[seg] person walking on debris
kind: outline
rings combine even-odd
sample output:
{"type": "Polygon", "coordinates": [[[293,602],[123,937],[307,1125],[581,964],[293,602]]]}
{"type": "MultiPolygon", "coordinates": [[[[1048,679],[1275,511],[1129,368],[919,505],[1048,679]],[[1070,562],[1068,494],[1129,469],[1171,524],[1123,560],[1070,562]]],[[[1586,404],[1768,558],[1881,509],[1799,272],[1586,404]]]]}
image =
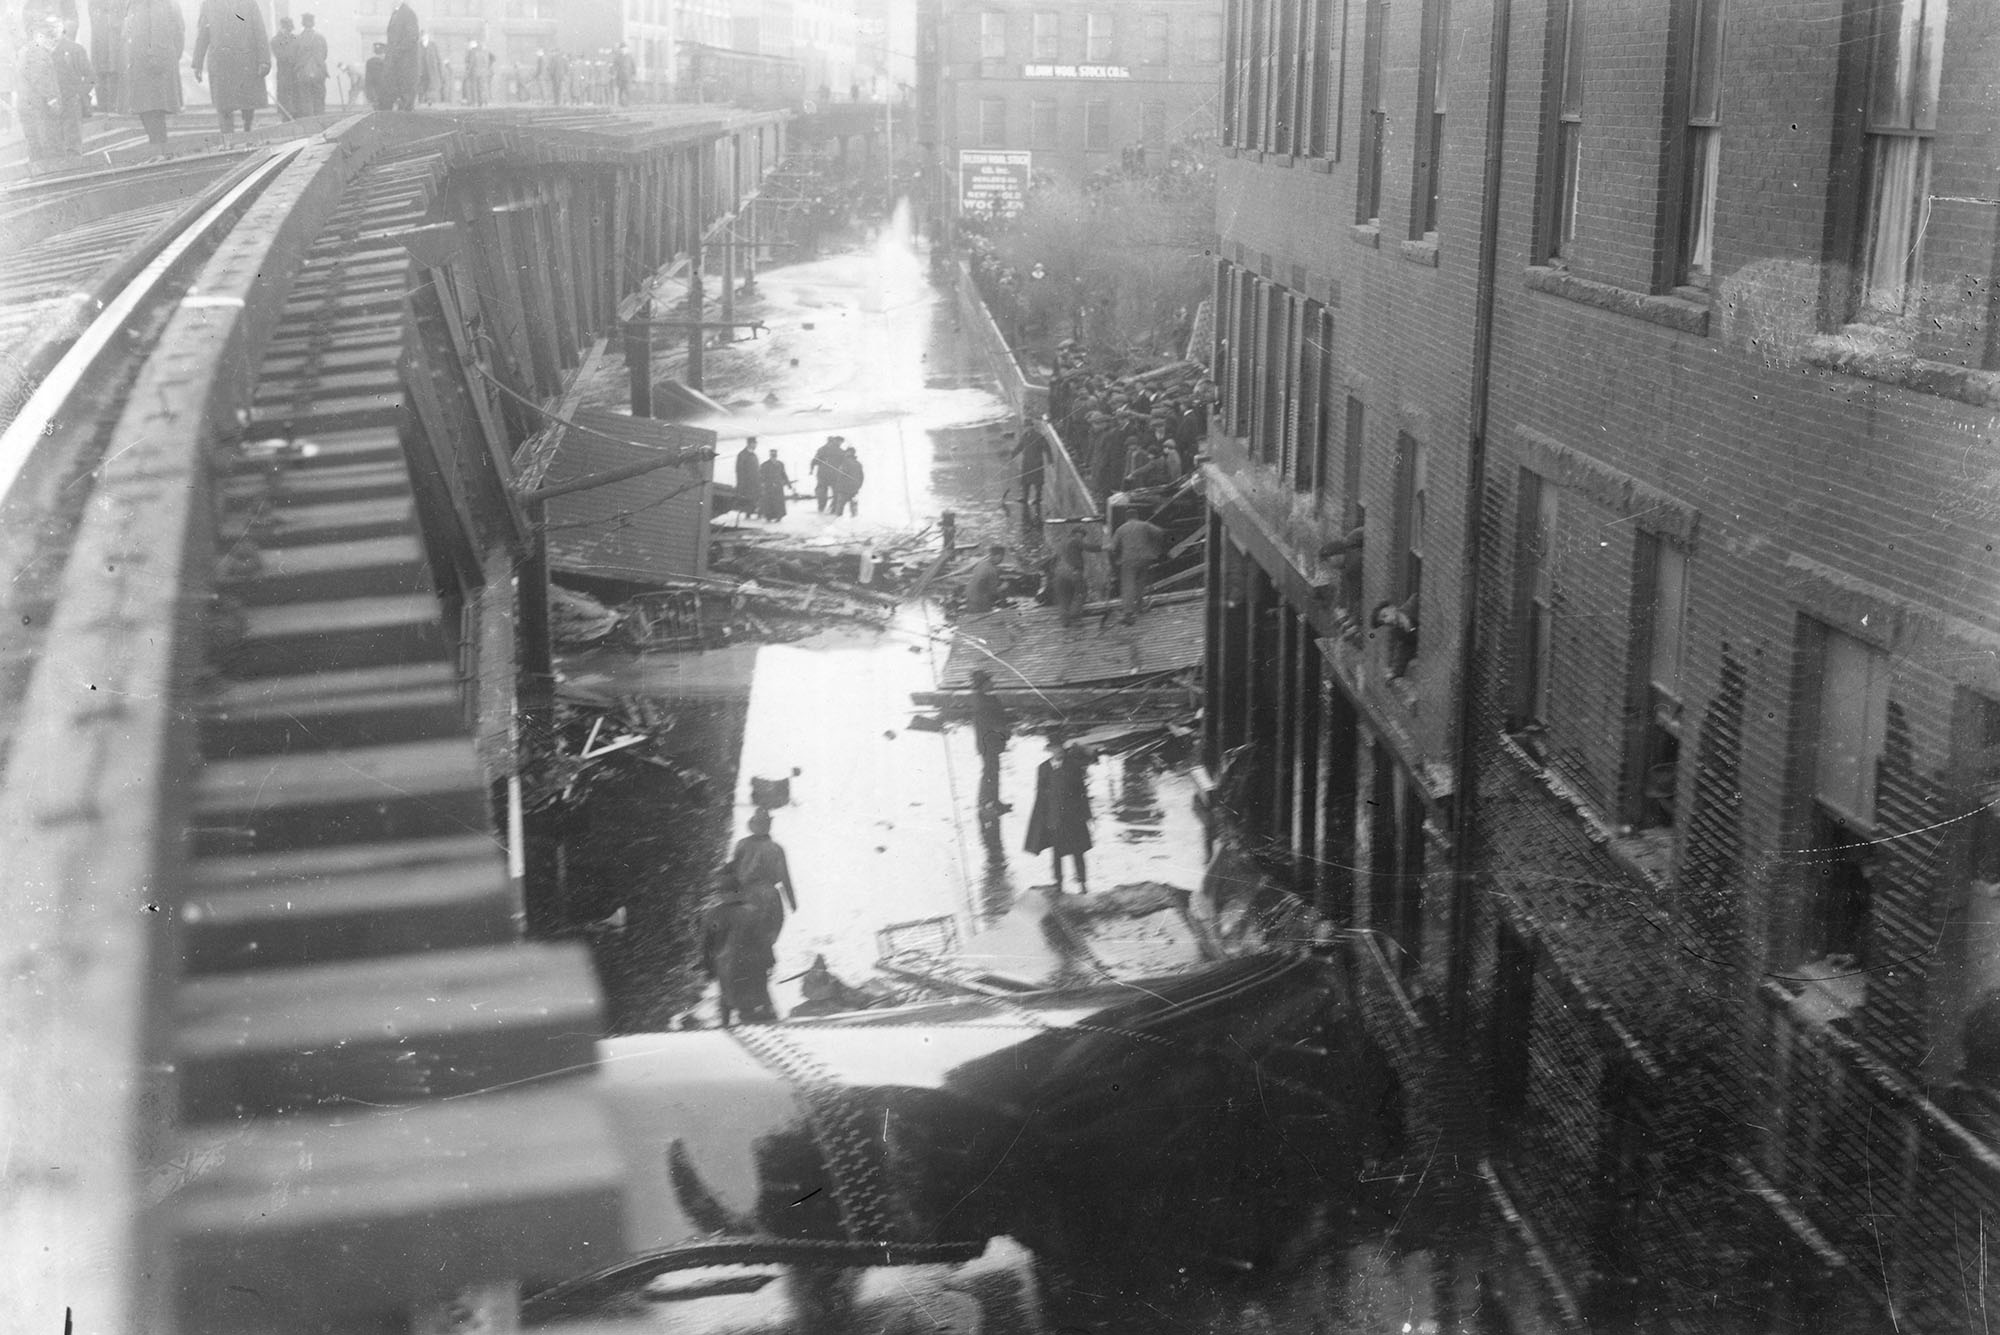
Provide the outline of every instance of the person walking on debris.
{"type": "MultiPolygon", "coordinates": [[[[840,447],[844,442],[844,437],[828,436],[826,441],[814,454],[809,464],[809,472],[814,475],[814,497],[818,512],[825,513],[830,500],[836,493],[835,476],[844,458],[840,447]]],[[[834,513],[840,513],[837,505],[834,513]]]]}
{"type": "Polygon", "coordinates": [[[761,514],[768,521],[776,522],[784,520],[787,509],[787,500],[791,479],[774,446],[759,468],[759,493],[761,514]]]}
{"type": "Polygon", "coordinates": [[[854,445],[847,445],[837,465],[834,501],[834,514],[858,515],[858,494],[865,481],[865,470],[854,445]]]}
{"type": "Polygon", "coordinates": [[[970,570],[965,592],[964,610],[967,614],[978,615],[992,612],[998,604],[1001,588],[1001,565],[1008,551],[1004,545],[995,544],[989,547],[988,552],[970,570]]]}
{"type": "Polygon", "coordinates": [[[785,850],[770,835],[772,819],[769,810],[759,809],[748,819],[749,834],[737,842],[733,850],[730,865],[742,887],[753,892],[769,888],[782,898],[783,910],[796,912],[797,904],[785,850]]]}
{"type": "Polygon", "coordinates": [[[760,497],[759,462],[756,451],[757,437],[749,436],[735,458],[736,478],[736,508],[740,515],[749,517],[761,513],[760,497]]]}
{"type": "Polygon", "coordinates": [[[1088,893],[1085,855],[1093,844],[1089,826],[1091,814],[1085,774],[1092,757],[1080,749],[1069,746],[1058,731],[1049,736],[1049,758],[1038,766],[1035,797],[1028,823],[1024,848],[1030,855],[1050,851],[1056,892],[1062,894],[1063,876],[1063,857],[1071,857],[1080,893],[1088,893]]]}
{"type": "Polygon", "coordinates": [[[1048,445],[1039,421],[1031,421],[1021,434],[1014,449],[1009,452],[1009,458],[1020,458],[1019,481],[1025,513],[1038,516],[1042,508],[1048,445]]]}
{"type": "Polygon", "coordinates": [[[734,1020],[755,1023],[775,1023],[776,1017],[770,993],[770,977],[775,965],[775,942],[783,925],[783,911],[770,887],[760,890],[744,884],[733,867],[725,866],[716,873],[713,896],[704,914],[702,937],[702,968],[717,983],[720,994],[721,1023],[727,1028],[734,1020]]]}
{"type": "Polygon", "coordinates": [[[971,672],[972,718],[976,744],[982,765],[978,802],[982,814],[1011,810],[1011,806],[999,802],[999,780],[1000,758],[1007,746],[1012,730],[1012,715],[991,693],[991,676],[985,669],[978,669],[971,672]]]}
{"type": "Polygon", "coordinates": [[[234,0],[205,0],[199,14],[192,62],[195,81],[200,82],[206,69],[220,128],[226,135],[232,128],[232,116],[240,112],[243,131],[251,131],[256,110],[269,104],[265,79],[271,68],[269,41],[260,6],[253,4],[238,7],[234,0]]]}
{"type": "Polygon", "coordinates": [[[1050,587],[1051,601],[1058,610],[1062,626],[1073,626],[1081,619],[1088,594],[1087,552],[1092,549],[1084,525],[1072,525],[1057,539],[1050,561],[1050,587]]]}
{"type": "Polygon", "coordinates": [[[1132,624],[1143,609],[1154,565],[1164,553],[1167,545],[1165,532],[1157,526],[1135,515],[1120,525],[1111,538],[1108,554],[1120,572],[1124,624],[1132,624]]]}

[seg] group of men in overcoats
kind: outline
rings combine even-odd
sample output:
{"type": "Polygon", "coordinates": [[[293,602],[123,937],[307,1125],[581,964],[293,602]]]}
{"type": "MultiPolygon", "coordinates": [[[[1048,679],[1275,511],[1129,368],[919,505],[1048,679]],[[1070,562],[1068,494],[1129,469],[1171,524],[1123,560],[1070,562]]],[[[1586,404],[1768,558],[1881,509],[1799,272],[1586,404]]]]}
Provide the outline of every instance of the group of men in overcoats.
{"type": "MultiPolygon", "coordinates": [[[[31,159],[43,159],[82,152],[81,121],[95,109],[136,116],[154,147],[167,143],[167,118],[184,106],[179,64],[187,47],[186,25],[177,0],[91,0],[88,7],[92,28],[90,49],[76,42],[77,21],[63,18],[47,0],[37,0],[23,12],[27,41],[20,54],[18,110],[31,159]]],[[[269,34],[259,5],[243,0],[204,0],[197,17],[191,59],[194,80],[207,84],[222,131],[253,128],[255,113],[269,104],[267,81],[275,72],[280,106],[292,117],[324,112],[328,49],[311,13],[302,15],[296,33],[290,17],[280,20],[277,34],[269,34]]],[[[406,2],[398,6],[413,25],[415,16],[406,2]]]]}
{"type": "MultiPolygon", "coordinates": [[[[749,436],[735,458],[736,510],[745,517],[755,516],[770,522],[782,521],[787,514],[793,480],[774,446],[760,462],[757,452],[757,437],[749,436]]],[[[815,481],[814,495],[819,513],[858,514],[857,496],[865,480],[865,470],[854,446],[845,444],[845,437],[831,436],[815,453],[809,465],[815,481]]]]}

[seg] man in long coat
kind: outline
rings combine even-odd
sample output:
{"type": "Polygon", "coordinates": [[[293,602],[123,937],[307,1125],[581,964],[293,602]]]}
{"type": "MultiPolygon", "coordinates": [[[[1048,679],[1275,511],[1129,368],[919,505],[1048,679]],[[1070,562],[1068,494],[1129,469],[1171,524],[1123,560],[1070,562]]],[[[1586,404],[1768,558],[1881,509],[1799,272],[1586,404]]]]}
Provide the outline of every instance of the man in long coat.
{"type": "Polygon", "coordinates": [[[759,487],[760,509],[764,518],[774,522],[783,520],[786,514],[788,494],[791,480],[785,466],[778,456],[777,449],[773,447],[759,469],[759,487]]]}
{"type": "Polygon", "coordinates": [[[814,496],[817,510],[824,514],[835,491],[834,477],[842,462],[841,444],[845,441],[843,437],[835,435],[828,438],[812,457],[809,464],[809,470],[814,476],[814,496]]]}
{"type": "Polygon", "coordinates": [[[796,894],[784,848],[771,837],[772,819],[769,811],[760,808],[749,818],[748,825],[749,833],[735,844],[729,864],[742,888],[754,893],[768,890],[781,898],[782,911],[797,911],[796,894]]]}
{"type": "Polygon", "coordinates": [[[294,78],[301,100],[300,115],[319,115],[325,113],[328,50],[325,38],[315,29],[315,15],[308,13],[301,16],[301,30],[294,48],[294,78]]]}
{"type": "Polygon", "coordinates": [[[417,17],[407,0],[400,0],[389,16],[387,27],[384,84],[384,93],[389,106],[398,111],[414,110],[421,76],[420,30],[417,17]]]}
{"type": "Polygon", "coordinates": [[[1087,893],[1086,852],[1094,845],[1089,825],[1091,814],[1085,775],[1091,756],[1066,744],[1058,733],[1049,738],[1050,757],[1038,766],[1035,797],[1028,824],[1024,848],[1029,853],[1051,852],[1056,892],[1062,892],[1062,859],[1072,857],[1080,892],[1087,893]]]}
{"type": "Polygon", "coordinates": [[[270,40],[270,47],[277,105],[288,117],[296,118],[302,114],[297,75],[297,56],[298,40],[290,16],[279,19],[277,32],[270,40]]]}
{"type": "Polygon", "coordinates": [[[203,0],[192,58],[195,79],[200,82],[206,72],[221,128],[226,134],[232,127],[232,115],[240,111],[245,132],[252,128],[255,110],[269,104],[265,81],[271,67],[269,39],[258,0],[203,0]]]}
{"type": "Polygon", "coordinates": [[[120,64],[119,39],[126,8],[125,0],[88,0],[87,5],[91,31],[90,56],[96,80],[95,108],[101,112],[113,112],[118,107],[118,73],[120,64]]]}
{"type": "Polygon", "coordinates": [[[449,80],[440,50],[435,44],[430,34],[425,32],[421,40],[421,51],[420,98],[426,105],[434,102],[449,103],[449,80]]]}
{"type": "Polygon", "coordinates": [[[760,497],[759,463],[756,452],[756,438],[752,436],[746,439],[742,449],[735,457],[736,491],[736,510],[745,517],[761,514],[760,497]]]}
{"type": "Polygon", "coordinates": [[[21,47],[17,61],[15,105],[31,162],[59,158],[69,151],[65,130],[66,112],[56,55],[57,36],[52,15],[33,21],[28,41],[21,47]]]}
{"type": "Polygon", "coordinates": [[[772,889],[744,886],[731,867],[724,867],[717,875],[714,897],[704,913],[702,936],[702,965],[719,986],[722,1023],[727,1026],[735,1019],[756,1023],[771,1023],[776,1018],[769,990],[770,975],[775,965],[775,942],[782,927],[783,913],[772,889]]]}
{"type": "Polygon", "coordinates": [[[163,148],[167,142],[166,117],[183,106],[178,66],[185,48],[185,23],[177,0],[132,0],[123,20],[119,85],[119,110],[139,117],[152,144],[163,148]]]}

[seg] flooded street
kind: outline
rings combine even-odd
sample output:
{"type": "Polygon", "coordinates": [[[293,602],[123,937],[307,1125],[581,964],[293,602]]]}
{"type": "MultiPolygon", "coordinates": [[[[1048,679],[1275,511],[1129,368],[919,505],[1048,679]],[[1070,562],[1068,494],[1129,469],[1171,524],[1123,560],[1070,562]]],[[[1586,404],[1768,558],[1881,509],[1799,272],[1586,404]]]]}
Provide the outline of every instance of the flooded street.
{"type": "MultiPolygon", "coordinates": [[[[590,826],[611,836],[608,871],[629,890],[582,907],[593,916],[624,903],[628,928],[596,943],[615,1028],[641,1047],[689,1013],[712,1020],[711,1003],[697,1004],[691,935],[714,868],[747,828],[753,779],[789,784],[771,833],[786,850],[799,901],[776,944],[773,996],[781,1018],[803,1001],[798,977],[820,957],[848,984],[904,985],[876,963],[912,940],[955,945],[958,974],[1013,989],[1126,982],[1200,966],[1203,948],[1177,903],[1201,888],[1207,853],[1189,744],[1160,731],[1132,754],[1101,754],[1086,772],[1094,843],[1088,854],[1089,897],[1067,896],[1058,929],[1049,858],[1022,850],[1046,740],[1019,728],[1001,760],[998,810],[980,806],[980,762],[969,723],[927,720],[912,695],[938,690],[954,629],[935,600],[908,598],[881,626],[832,623],[799,640],[679,652],[602,650],[564,660],[565,683],[599,698],[646,697],[675,715],[673,757],[709,776],[708,797],[697,806],[649,809],[643,792],[627,792],[590,826]]],[[[765,335],[708,353],[708,393],[732,411],[698,423],[718,432],[719,480],[733,481],[732,456],[746,435],[779,452],[800,491],[810,491],[807,460],[830,433],[855,446],[868,473],[858,516],[830,517],[797,500],[777,525],[747,520],[743,530],[810,547],[905,539],[951,509],[959,520],[959,569],[987,542],[1006,542],[1023,565],[1034,562],[1039,537],[1007,500],[1015,422],[900,224],[857,252],[765,272],[737,312],[766,321],[765,335]]],[[[1371,1216],[1340,1205],[1305,1224],[1315,1248],[1293,1255],[1274,1279],[1227,1255],[1204,1256],[1197,1225],[1160,1246],[1192,1260],[1143,1277],[1074,1256],[1062,1261],[999,1242],[983,1266],[1032,1275],[1018,1324],[989,1304],[994,1329],[1141,1332],[1432,1331],[1427,1259],[1391,1252],[1371,1216]]],[[[1183,1173],[1230,1172],[1247,1147],[1186,1128],[1221,1109],[1164,1092],[1142,1112],[1176,1128],[1156,1151],[1146,1136],[1102,1161],[1106,1194],[1163,1189],[1179,1205],[1204,1199],[1192,1184],[1175,1194],[1183,1173]]],[[[801,1330],[772,1292],[656,1307],[657,1329],[801,1330]]],[[[896,1306],[944,1279],[920,1269],[868,1273],[860,1291],[896,1306]]],[[[1284,1190],[1311,1189],[1313,1151],[1284,1190]]],[[[1208,1198],[1217,1217],[1260,1205],[1208,1198]]],[[[939,549],[927,537],[908,559],[927,564],[939,549]]],[[[1189,1073],[1213,1061],[1189,1052],[1189,1073]]]]}
{"type": "MultiPolygon", "coordinates": [[[[734,775],[734,809],[717,808],[697,847],[722,847],[745,831],[751,777],[790,778],[791,804],[775,812],[774,836],[787,850],[801,901],[778,944],[777,979],[791,979],[821,954],[840,977],[857,983],[871,976],[884,927],[945,918],[986,967],[1011,977],[1042,978],[1053,968],[1032,932],[1005,932],[976,947],[968,939],[1009,912],[1022,892],[1051,883],[1048,861],[1021,851],[1043,740],[1019,734],[1002,759],[1001,800],[1014,808],[982,822],[977,802],[980,765],[969,727],[912,731],[912,693],[934,690],[950,644],[951,625],[932,602],[905,602],[885,629],[835,625],[801,641],[686,653],[596,654],[566,664],[567,679],[598,694],[694,699],[743,711],[738,754],[696,757],[712,775],[734,775]]],[[[767,322],[765,336],[709,352],[709,393],[740,410],[694,423],[718,431],[719,479],[743,436],[777,449],[803,491],[808,458],[829,433],[846,436],[868,469],[858,516],[833,517],[795,500],[779,525],[749,522],[755,533],[776,529],[804,542],[907,536],[949,509],[958,514],[962,565],[967,547],[1000,540],[1018,550],[1038,540],[1002,500],[1014,471],[1004,452],[1014,420],[955,323],[953,307],[927,282],[901,216],[870,249],[760,274],[758,297],[738,308],[767,322]]],[[[1191,773],[1146,758],[1105,756],[1089,772],[1096,845],[1088,857],[1093,890],[1148,883],[1195,889],[1205,861],[1191,773]]],[[[654,997],[614,997],[616,1014],[660,1022],[654,997]]],[[[699,894],[705,867],[683,867],[671,892],[699,894]]],[[[795,982],[775,989],[781,1013],[798,1000],[795,982]]],[[[642,970],[627,985],[646,987],[642,970]]]]}

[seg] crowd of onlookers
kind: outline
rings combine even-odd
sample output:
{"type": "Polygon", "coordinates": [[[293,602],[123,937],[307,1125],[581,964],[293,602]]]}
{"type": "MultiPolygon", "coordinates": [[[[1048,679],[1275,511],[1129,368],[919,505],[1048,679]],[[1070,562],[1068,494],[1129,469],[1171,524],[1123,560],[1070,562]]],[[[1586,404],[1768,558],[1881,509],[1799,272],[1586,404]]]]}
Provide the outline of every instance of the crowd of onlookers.
{"type": "Polygon", "coordinates": [[[1197,453],[1206,435],[1215,388],[1204,369],[1191,361],[1152,371],[1118,375],[1092,368],[1075,342],[1066,340],[1058,349],[1056,370],[1050,385],[1050,420],[1084,480],[1100,503],[1115,492],[1173,485],[1195,468],[1197,453]]]}
{"type": "Polygon", "coordinates": [[[587,56],[553,50],[537,52],[534,64],[501,67],[493,51],[474,40],[455,61],[422,29],[408,0],[399,0],[388,17],[386,34],[363,66],[329,62],[327,42],[310,13],[278,19],[275,33],[267,28],[260,6],[241,7],[230,0],[203,0],[191,38],[178,0],[86,0],[92,29],[88,48],[77,41],[79,27],[74,0],[27,0],[12,62],[0,61],[0,73],[12,75],[11,109],[33,161],[58,159],[83,152],[83,123],[94,114],[135,115],[154,147],[166,144],[168,117],[184,109],[183,60],[188,59],[194,83],[205,84],[223,132],[252,129],[258,112],[272,107],[285,119],[325,114],[331,79],[336,102],[345,109],[363,98],[375,110],[409,110],[428,104],[482,105],[501,95],[514,102],[625,104],[637,88],[635,59],[625,44],[587,56]]]}

